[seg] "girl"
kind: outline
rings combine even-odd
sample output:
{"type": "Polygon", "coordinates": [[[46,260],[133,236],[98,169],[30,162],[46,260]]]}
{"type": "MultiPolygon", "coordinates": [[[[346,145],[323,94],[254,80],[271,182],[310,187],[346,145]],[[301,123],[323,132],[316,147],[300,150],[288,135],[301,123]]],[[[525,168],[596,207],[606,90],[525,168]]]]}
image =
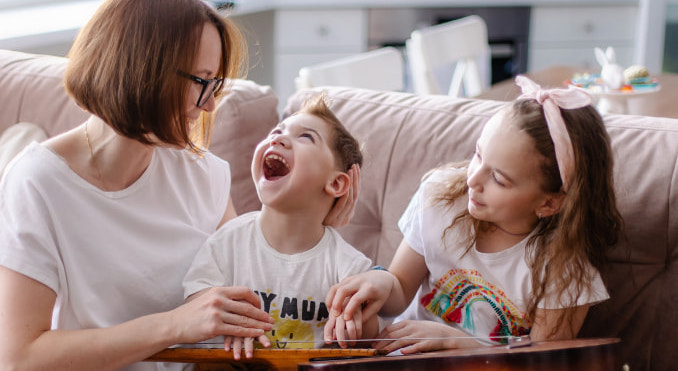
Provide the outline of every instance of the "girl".
{"type": "Polygon", "coordinates": [[[357,305],[364,306],[363,314],[366,319],[377,312],[385,316],[402,315],[381,332],[374,347],[405,353],[502,343],[511,337],[530,334],[532,341],[575,338],[590,306],[609,297],[598,272],[604,260],[606,247],[615,243],[623,224],[615,200],[612,176],[612,157],[609,139],[600,116],[590,104],[590,96],[580,89],[543,90],[524,76],[515,79],[524,91],[518,100],[491,118],[484,128],[471,161],[464,164],[452,164],[435,170],[426,177],[399,222],[404,237],[388,271],[374,270],[348,278],[331,288],[326,300],[331,309],[331,317],[325,332],[326,341],[334,337],[332,331],[341,331],[341,323],[350,318],[357,305]]]}

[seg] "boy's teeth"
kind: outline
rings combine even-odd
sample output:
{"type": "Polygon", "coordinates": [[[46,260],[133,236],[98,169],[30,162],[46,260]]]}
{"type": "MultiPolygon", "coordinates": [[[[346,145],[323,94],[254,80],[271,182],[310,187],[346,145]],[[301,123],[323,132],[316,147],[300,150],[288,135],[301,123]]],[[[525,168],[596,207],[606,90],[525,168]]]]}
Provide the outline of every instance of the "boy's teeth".
{"type": "Polygon", "coordinates": [[[267,156],[265,160],[267,165],[271,166],[271,160],[275,160],[279,161],[284,164],[286,168],[289,168],[289,166],[286,160],[282,157],[278,155],[273,154],[268,156],[267,156]]]}

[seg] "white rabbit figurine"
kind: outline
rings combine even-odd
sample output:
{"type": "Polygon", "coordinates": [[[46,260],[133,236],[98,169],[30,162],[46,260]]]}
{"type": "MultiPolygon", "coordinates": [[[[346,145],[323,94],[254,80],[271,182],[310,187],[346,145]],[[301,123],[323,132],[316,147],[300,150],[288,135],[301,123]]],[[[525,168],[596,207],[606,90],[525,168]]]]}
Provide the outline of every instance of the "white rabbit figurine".
{"type": "Polygon", "coordinates": [[[602,66],[601,74],[601,78],[605,84],[610,89],[619,89],[622,87],[624,80],[623,73],[623,69],[616,61],[616,55],[614,50],[612,47],[608,47],[604,53],[601,48],[595,47],[595,55],[598,62],[602,66]]]}

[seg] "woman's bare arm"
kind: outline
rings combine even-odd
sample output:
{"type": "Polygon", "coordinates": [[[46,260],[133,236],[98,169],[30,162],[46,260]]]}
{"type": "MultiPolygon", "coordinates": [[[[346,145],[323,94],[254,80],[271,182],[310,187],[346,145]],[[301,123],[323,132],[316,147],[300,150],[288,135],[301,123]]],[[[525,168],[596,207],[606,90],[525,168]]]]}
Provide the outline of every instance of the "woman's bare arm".
{"type": "Polygon", "coordinates": [[[78,330],[50,330],[52,312],[56,298],[55,292],[41,283],[5,267],[0,267],[0,364],[11,369],[34,370],[71,370],[75,369],[114,370],[142,360],[175,343],[200,341],[222,334],[245,336],[259,336],[272,327],[268,315],[254,307],[251,302],[258,299],[252,291],[233,289],[204,295],[190,303],[181,306],[172,311],[144,316],[118,325],[105,328],[78,330]]]}

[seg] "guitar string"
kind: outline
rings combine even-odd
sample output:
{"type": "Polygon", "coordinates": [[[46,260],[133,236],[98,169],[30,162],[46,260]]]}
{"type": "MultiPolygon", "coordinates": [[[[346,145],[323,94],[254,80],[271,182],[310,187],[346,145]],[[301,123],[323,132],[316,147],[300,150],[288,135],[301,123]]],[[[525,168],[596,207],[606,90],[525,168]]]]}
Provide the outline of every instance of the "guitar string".
{"type": "MultiPolygon", "coordinates": [[[[408,338],[399,338],[395,339],[387,338],[360,339],[350,340],[333,340],[329,343],[352,342],[366,342],[387,341],[410,340],[418,341],[435,340],[465,339],[487,339],[487,337],[475,336],[453,336],[449,337],[430,337],[408,338]]],[[[529,337],[507,335],[509,336],[492,336],[492,339],[502,339],[524,341],[529,340],[529,337]]],[[[301,344],[306,343],[315,343],[315,341],[301,340],[278,340],[276,341],[271,341],[272,344],[297,343],[301,344]]],[[[223,341],[209,341],[207,342],[180,344],[176,344],[180,346],[184,345],[223,345],[223,341]]]]}

